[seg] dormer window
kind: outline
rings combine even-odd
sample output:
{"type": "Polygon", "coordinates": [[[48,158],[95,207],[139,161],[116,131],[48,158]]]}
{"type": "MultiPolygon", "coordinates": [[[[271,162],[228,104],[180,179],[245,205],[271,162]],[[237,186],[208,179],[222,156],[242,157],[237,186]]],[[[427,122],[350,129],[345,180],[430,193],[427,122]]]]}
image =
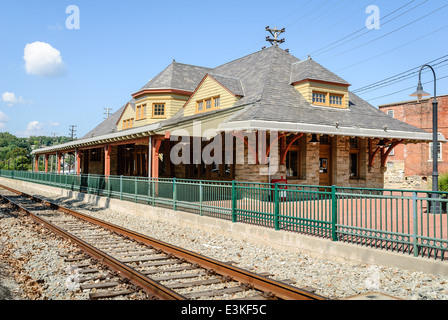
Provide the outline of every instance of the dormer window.
{"type": "Polygon", "coordinates": [[[340,94],[325,92],[313,91],[312,96],[312,100],[313,104],[321,106],[342,107],[343,107],[345,102],[344,99],[344,95],[340,94]]]}
{"type": "Polygon", "coordinates": [[[125,129],[132,128],[134,125],[134,120],[133,118],[131,119],[123,120],[123,124],[122,128],[125,129]]]}
{"type": "Polygon", "coordinates": [[[215,96],[217,97],[209,98],[205,99],[196,101],[196,113],[199,113],[207,111],[215,110],[220,108],[220,96],[215,96]]]}
{"type": "Polygon", "coordinates": [[[197,112],[202,112],[204,110],[203,107],[204,104],[203,101],[198,101],[197,104],[197,112]]]}
{"type": "Polygon", "coordinates": [[[343,96],[341,95],[330,94],[330,105],[337,106],[342,106],[343,100],[343,96]]]}
{"type": "Polygon", "coordinates": [[[324,93],[317,92],[313,92],[313,103],[315,104],[322,105],[326,105],[326,94],[324,93]]]}

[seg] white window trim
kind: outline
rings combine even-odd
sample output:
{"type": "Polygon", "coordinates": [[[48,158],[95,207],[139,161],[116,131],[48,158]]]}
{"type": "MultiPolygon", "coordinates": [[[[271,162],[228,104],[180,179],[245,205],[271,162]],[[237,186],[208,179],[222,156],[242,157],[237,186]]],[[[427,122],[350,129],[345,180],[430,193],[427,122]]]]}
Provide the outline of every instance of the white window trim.
{"type": "Polygon", "coordinates": [[[393,118],[394,118],[394,110],[387,110],[387,115],[393,118]]]}
{"type": "MultiPolygon", "coordinates": [[[[433,142],[430,142],[429,145],[429,160],[427,161],[431,162],[433,161],[432,154],[432,148],[433,142]]],[[[439,151],[440,157],[439,155],[438,161],[443,161],[443,151],[442,153],[443,144],[440,142],[437,143],[440,145],[440,153],[439,151]]]]}

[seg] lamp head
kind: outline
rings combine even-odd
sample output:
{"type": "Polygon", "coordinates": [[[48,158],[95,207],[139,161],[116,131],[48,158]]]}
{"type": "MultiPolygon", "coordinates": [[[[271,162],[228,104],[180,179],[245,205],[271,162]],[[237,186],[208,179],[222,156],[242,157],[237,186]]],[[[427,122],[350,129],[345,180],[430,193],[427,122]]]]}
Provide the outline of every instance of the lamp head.
{"type": "Polygon", "coordinates": [[[418,84],[417,90],[416,92],[410,95],[410,96],[417,97],[418,101],[419,100],[424,96],[429,96],[430,94],[424,91],[420,80],[418,84]]]}
{"type": "Polygon", "coordinates": [[[312,134],[312,140],[311,138],[310,143],[317,143],[321,142],[317,139],[317,135],[316,134],[312,134]]]}

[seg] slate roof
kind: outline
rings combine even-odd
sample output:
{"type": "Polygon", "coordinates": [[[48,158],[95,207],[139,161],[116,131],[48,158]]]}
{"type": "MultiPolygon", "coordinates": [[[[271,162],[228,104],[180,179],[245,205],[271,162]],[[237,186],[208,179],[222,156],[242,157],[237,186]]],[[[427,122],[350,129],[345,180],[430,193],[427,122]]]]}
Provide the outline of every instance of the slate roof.
{"type": "Polygon", "coordinates": [[[241,80],[238,78],[215,74],[210,73],[209,75],[234,94],[235,95],[240,96],[244,96],[244,89],[243,91],[241,80]]]}
{"type": "MultiPolygon", "coordinates": [[[[305,79],[312,79],[333,82],[348,85],[349,83],[311,59],[302,61],[277,46],[273,46],[213,68],[208,68],[178,63],[174,61],[141,89],[179,89],[193,92],[207,73],[235,94],[243,96],[231,108],[241,108],[226,122],[233,123],[251,120],[304,123],[320,125],[334,126],[337,121],[341,127],[376,129],[383,129],[385,125],[390,130],[395,130],[409,132],[426,132],[410,125],[390,117],[351,92],[349,94],[349,109],[312,106],[291,84],[305,79]]],[[[113,132],[116,122],[124,107],[122,108],[86,135],[85,137],[96,136],[113,132]]],[[[185,117],[182,109],[171,118],[160,122],[161,126],[170,125],[186,120],[205,116],[210,113],[185,117]]]]}
{"type": "Polygon", "coordinates": [[[155,77],[146,84],[139,90],[152,89],[172,89],[183,90],[193,92],[196,88],[199,83],[207,73],[213,69],[197,66],[179,63],[174,61],[171,64],[155,77]]]}
{"type": "Polygon", "coordinates": [[[293,64],[291,68],[291,76],[290,83],[293,83],[308,79],[311,80],[317,80],[324,81],[341,84],[349,85],[349,83],[321,65],[316,62],[313,59],[309,58],[307,59],[293,64]]]}

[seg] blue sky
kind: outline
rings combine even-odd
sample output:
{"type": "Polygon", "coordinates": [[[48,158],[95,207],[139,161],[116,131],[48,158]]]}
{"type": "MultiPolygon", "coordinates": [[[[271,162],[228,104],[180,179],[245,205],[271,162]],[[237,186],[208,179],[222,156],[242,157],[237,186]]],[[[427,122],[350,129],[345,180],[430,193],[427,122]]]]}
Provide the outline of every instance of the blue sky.
{"type": "MultiPolygon", "coordinates": [[[[3,0],[0,4],[0,129],[19,136],[40,135],[69,135],[69,125],[77,125],[77,137],[81,137],[103,120],[105,107],[115,111],[131,99],[131,95],[171,63],[173,58],[182,63],[213,67],[254,52],[270,44],[264,40],[268,34],[264,27],[286,28],[286,32],[280,36],[286,40],[281,46],[299,59],[304,59],[310,54],[313,59],[351,83],[352,91],[431,62],[436,65],[438,95],[448,94],[448,70],[446,61],[448,53],[448,2],[444,0],[323,0],[267,1],[263,0],[197,1],[142,1],[62,0],[18,1],[3,0]],[[379,9],[380,29],[368,29],[365,22],[373,12],[365,13],[368,5],[374,5],[379,9]],[[67,29],[66,22],[73,12],[66,13],[66,8],[71,5],[79,7],[79,29],[67,29]]],[[[357,94],[375,106],[409,99],[418,82],[418,74],[404,74],[401,80],[373,90],[362,91],[357,94]]],[[[433,95],[433,74],[425,71],[422,76],[425,90],[433,95]]]]}

